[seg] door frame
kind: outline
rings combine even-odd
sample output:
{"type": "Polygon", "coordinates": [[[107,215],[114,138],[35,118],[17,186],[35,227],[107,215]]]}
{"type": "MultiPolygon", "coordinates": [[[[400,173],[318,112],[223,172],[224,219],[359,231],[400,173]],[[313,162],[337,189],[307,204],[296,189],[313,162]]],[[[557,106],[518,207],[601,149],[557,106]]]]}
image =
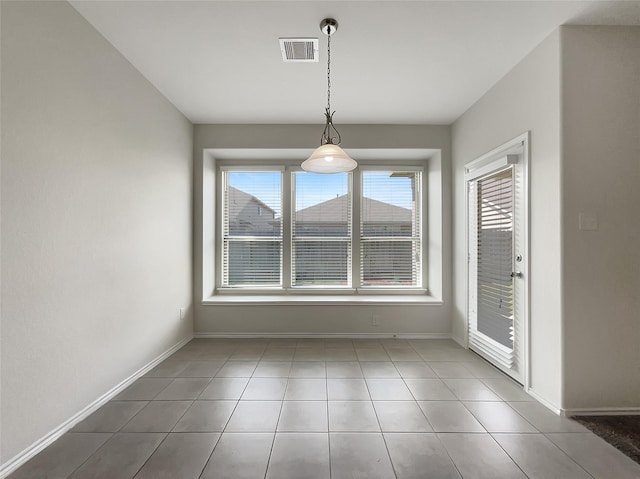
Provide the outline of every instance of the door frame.
{"type": "Polygon", "coordinates": [[[469,192],[467,175],[471,172],[477,172],[499,159],[516,150],[521,149],[522,160],[518,162],[521,166],[523,192],[521,197],[522,205],[519,212],[521,217],[517,219],[517,227],[522,229],[522,251],[517,251],[524,256],[519,269],[523,276],[524,284],[522,290],[522,298],[519,298],[522,315],[521,321],[524,338],[521,338],[523,369],[521,375],[525,392],[530,389],[530,366],[531,362],[530,353],[530,342],[531,338],[530,329],[530,266],[530,221],[529,200],[530,192],[529,181],[530,131],[526,131],[494,149],[465,164],[464,188],[465,196],[465,324],[464,346],[469,350],[469,275],[469,192]]]}

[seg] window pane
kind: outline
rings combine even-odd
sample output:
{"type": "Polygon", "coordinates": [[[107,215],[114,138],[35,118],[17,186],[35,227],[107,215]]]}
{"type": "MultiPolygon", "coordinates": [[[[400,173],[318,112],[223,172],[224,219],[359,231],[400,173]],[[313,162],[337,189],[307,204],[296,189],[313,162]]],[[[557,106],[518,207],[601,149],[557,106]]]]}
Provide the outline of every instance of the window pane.
{"type": "Polygon", "coordinates": [[[240,241],[228,240],[225,245],[225,260],[228,265],[227,272],[226,284],[230,286],[251,285],[280,285],[281,242],[271,241],[240,241]]]}
{"type": "Polygon", "coordinates": [[[362,286],[397,286],[416,287],[421,286],[421,271],[420,250],[421,246],[420,205],[420,189],[421,173],[416,171],[363,171],[362,176],[361,221],[361,272],[362,286]]]}
{"type": "Polygon", "coordinates": [[[293,247],[295,276],[294,281],[296,286],[315,285],[333,285],[344,286],[349,284],[349,276],[348,272],[350,252],[350,242],[346,241],[295,241],[293,247]]]}
{"type": "Polygon", "coordinates": [[[374,241],[361,243],[362,251],[362,281],[364,286],[415,286],[417,282],[417,275],[415,258],[417,245],[415,241],[374,241]]]}
{"type": "Polygon", "coordinates": [[[282,265],[282,172],[239,172],[227,171],[224,177],[223,229],[224,233],[222,286],[280,286],[282,265]]]}
{"type": "Polygon", "coordinates": [[[325,175],[306,172],[296,172],[292,175],[295,192],[292,213],[292,286],[349,286],[351,282],[351,242],[352,220],[350,184],[350,173],[325,175]]]}
{"type": "Polygon", "coordinates": [[[348,173],[332,174],[321,174],[305,172],[296,172],[294,176],[295,184],[295,214],[293,224],[293,237],[306,236],[322,237],[331,236],[340,236],[345,237],[350,235],[351,207],[351,200],[349,192],[349,178],[348,173]]]}
{"type": "Polygon", "coordinates": [[[416,182],[420,173],[415,172],[371,171],[365,171],[362,176],[363,194],[361,211],[362,235],[366,237],[371,236],[417,236],[416,182]]]}
{"type": "Polygon", "coordinates": [[[227,181],[225,217],[228,223],[227,235],[232,236],[281,236],[281,209],[281,172],[227,172],[227,181]]]}

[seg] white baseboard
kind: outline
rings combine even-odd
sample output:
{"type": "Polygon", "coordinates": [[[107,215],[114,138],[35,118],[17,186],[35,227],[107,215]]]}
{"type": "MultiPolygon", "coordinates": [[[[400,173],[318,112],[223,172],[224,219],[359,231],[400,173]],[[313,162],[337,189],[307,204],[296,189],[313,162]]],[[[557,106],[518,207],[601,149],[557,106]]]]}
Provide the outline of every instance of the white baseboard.
{"type": "Polygon", "coordinates": [[[562,410],[562,414],[566,416],[602,416],[625,415],[640,415],[640,407],[617,407],[615,408],[568,408],[562,410]]]}
{"type": "Polygon", "coordinates": [[[3,479],[37,454],[54,442],[66,432],[98,409],[126,388],[137,379],[145,374],[190,341],[194,337],[188,336],[154,359],[125,379],[80,411],[12,458],[0,466],[0,479],[3,479]]]}
{"type": "Polygon", "coordinates": [[[235,332],[218,332],[214,333],[200,332],[195,332],[193,338],[275,338],[298,338],[305,339],[309,338],[342,339],[451,339],[450,333],[310,333],[306,332],[288,333],[284,333],[280,332],[276,333],[254,332],[241,333],[235,332]]]}
{"type": "Polygon", "coordinates": [[[538,395],[533,389],[529,388],[525,391],[531,396],[538,402],[549,409],[557,415],[564,415],[561,409],[544,398],[538,395]]]}

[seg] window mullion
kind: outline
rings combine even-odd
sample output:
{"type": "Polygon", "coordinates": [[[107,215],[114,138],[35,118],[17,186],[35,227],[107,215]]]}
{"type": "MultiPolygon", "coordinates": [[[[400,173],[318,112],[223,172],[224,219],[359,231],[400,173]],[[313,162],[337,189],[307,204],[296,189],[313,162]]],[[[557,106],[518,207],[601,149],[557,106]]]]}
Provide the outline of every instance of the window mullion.
{"type": "Polygon", "coordinates": [[[292,179],[293,172],[288,168],[283,173],[282,186],[283,184],[282,195],[282,236],[283,240],[282,251],[283,256],[282,263],[282,283],[283,289],[287,290],[292,287],[292,231],[293,213],[295,210],[295,185],[292,179]]]}
{"type": "Polygon", "coordinates": [[[361,287],[361,240],[361,210],[362,190],[361,173],[359,169],[355,169],[351,179],[352,215],[352,223],[351,227],[352,241],[351,268],[352,287],[356,290],[361,287]]]}

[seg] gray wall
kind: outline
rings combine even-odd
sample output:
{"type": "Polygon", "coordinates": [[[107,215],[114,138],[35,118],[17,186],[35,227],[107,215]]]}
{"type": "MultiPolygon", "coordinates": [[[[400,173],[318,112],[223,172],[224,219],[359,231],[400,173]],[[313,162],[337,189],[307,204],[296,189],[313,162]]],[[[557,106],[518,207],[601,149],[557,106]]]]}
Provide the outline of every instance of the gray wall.
{"type": "Polygon", "coordinates": [[[561,30],[562,59],[562,105],[563,171],[562,175],[563,239],[563,268],[565,360],[565,406],[572,409],[623,408],[640,408],[640,255],[640,91],[640,27],[566,27],[561,30]],[[599,229],[585,231],[578,228],[580,212],[597,216],[599,229]]]}
{"type": "Polygon", "coordinates": [[[640,198],[640,27],[562,27],[535,49],[489,91],[453,125],[452,142],[454,177],[454,274],[455,308],[453,314],[453,332],[463,338],[465,325],[464,190],[464,164],[526,130],[531,130],[530,187],[530,271],[531,391],[550,406],[570,412],[640,409],[640,329],[637,322],[640,309],[640,256],[637,251],[640,235],[638,208],[640,198]],[[598,217],[597,231],[579,230],[579,214],[598,217]]]}
{"type": "Polygon", "coordinates": [[[179,321],[179,308],[191,305],[192,215],[192,125],[66,2],[1,2],[2,105],[2,279],[1,462],[7,461],[87,406],[158,355],[193,333],[191,320],[179,321]]]}
{"type": "MultiPolygon", "coordinates": [[[[434,224],[439,222],[441,226],[430,231],[430,250],[429,287],[441,304],[422,305],[402,303],[393,305],[373,305],[364,303],[331,305],[317,301],[307,304],[255,304],[241,300],[232,304],[202,304],[203,297],[207,297],[207,285],[201,280],[212,274],[213,258],[203,248],[203,241],[210,246],[215,240],[207,224],[203,225],[203,186],[212,181],[212,173],[207,166],[207,149],[308,149],[317,143],[322,125],[195,125],[194,139],[195,199],[195,329],[195,333],[264,333],[285,334],[290,333],[369,334],[446,334],[450,333],[451,289],[450,128],[446,126],[418,126],[346,125],[340,126],[344,147],[357,149],[376,148],[429,148],[442,150],[438,158],[429,164],[428,179],[430,191],[438,191],[438,199],[429,203],[427,215],[434,224]],[[379,326],[372,326],[372,315],[377,315],[379,326]]],[[[213,207],[205,192],[204,210],[213,207]]],[[[208,219],[213,211],[206,211],[208,219]]]]}
{"type": "Polygon", "coordinates": [[[485,153],[527,131],[531,131],[530,186],[530,272],[531,384],[532,392],[552,407],[561,408],[562,332],[561,312],[562,298],[561,266],[561,212],[560,197],[561,175],[560,148],[560,58],[559,33],[555,32],[538,46],[454,123],[452,130],[454,227],[454,281],[455,303],[452,317],[454,334],[461,339],[465,337],[466,321],[465,275],[466,268],[465,245],[465,194],[464,165],[485,153]]]}

